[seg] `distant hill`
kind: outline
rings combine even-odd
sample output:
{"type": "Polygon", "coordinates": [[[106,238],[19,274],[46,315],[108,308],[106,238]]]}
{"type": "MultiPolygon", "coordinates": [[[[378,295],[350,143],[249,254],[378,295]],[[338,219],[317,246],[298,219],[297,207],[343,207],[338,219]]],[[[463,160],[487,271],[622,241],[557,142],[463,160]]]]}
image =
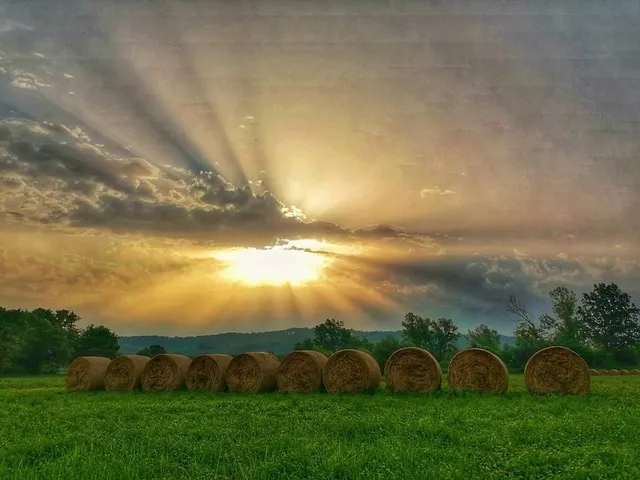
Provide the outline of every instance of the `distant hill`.
{"type": "MultiPolygon", "coordinates": [[[[272,352],[277,355],[284,355],[293,350],[295,344],[313,336],[313,328],[292,328],[277,331],[250,333],[227,333],[211,335],[184,337],[150,336],[128,336],[119,337],[121,348],[120,352],[124,354],[135,354],[144,347],[154,344],[163,345],[168,352],[194,356],[206,353],[225,353],[233,355],[250,351],[265,351],[272,352]]],[[[355,334],[372,342],[378,342],[383,338],[390,335],[399,339],[403,336],[401,331],[356,331],[355,334]]],[[[464,348],[468,346],[470,341],[463,335],[458,342],[458,348],[464,348]]],[[[501,343],[514,344],[515,338],[508,336],[501,336],[501,343]]]]}

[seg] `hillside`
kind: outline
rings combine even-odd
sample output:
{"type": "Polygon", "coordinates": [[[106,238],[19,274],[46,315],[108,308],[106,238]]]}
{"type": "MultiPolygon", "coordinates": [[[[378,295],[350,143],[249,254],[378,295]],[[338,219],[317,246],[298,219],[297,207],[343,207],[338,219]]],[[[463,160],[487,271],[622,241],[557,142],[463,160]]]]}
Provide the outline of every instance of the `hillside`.
{"type": "MultiPolygon", "coordinates": [[[[145,347],[154,344],[163,345],[168,352],[194,356],[206,353],[220,353],[237,354],[249,351],[268,351],[280,355],[286,354],[293,350],[295,344],[313,336],[313,328],[292,328],[286,330],[250,333],[227,333],[211,335],[184,337],[146,336],[120,336],[121,354],[133,354],[145,347]]],[[[400,331],[356,331],[355,334],[372,342],[377,342],[389,335],[399,338],[403,335],[400,331]]],[[[466,337],[462,336],[457,344],[460,349],[469,345],[466,337]]],[[[501,342],[509,344],[515,343],[513,337],[507,336],[501,336],[501,342]]]]}

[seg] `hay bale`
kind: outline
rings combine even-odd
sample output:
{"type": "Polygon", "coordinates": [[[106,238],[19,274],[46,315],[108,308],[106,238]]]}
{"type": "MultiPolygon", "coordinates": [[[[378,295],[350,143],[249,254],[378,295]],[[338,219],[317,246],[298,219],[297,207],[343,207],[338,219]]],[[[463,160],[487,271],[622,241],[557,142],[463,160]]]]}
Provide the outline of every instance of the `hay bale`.
{"type": "Polygon", "coordinates": [[[98,390],[104,388],[104,378],[108,367],[112,360],[104,357],[88,357],[78,357],[72,361],[68,368],[65,378],[65,389],[68,391],[81,391],[98,390]]]}
{"type": "Polygon", "coordinates": [[[608,375],[612,376],[616,376],[620,375],[619,371],[616,369],[609,369],[608,371],[608,375]]]}
{"type": "Polygon", "coordinates": [[[631,374],[636,375],[640,375],[640,369],[635,369],[630,371],[633,373],[631,374]]]}
{"type": "Polygon", "coordinates": [[[598,371],[594,369],[590,369],[589,372],[591,376],[598,376],[599,374],[599,372],[598,371]]]}
{"type": "Polygon", "coordinates": [[[620,369],[622,370],[619,370],[620,375],[629,375],[629,371],[625,369],[620,369]]]}
{"type": "Polygon", "coordinates": [[[150,358],[146,356],[134,355],[119,355],[112,360],[107,368],[104,380],[105,391],[129,391],[140,388],[143,371],[150,358]]]}
{"type": "Polygon", "coordinates": [[[588,366],[582,357],[568,347],[552,346],[540,350],[533,355],[526,364],[524,373],[526,384],[530,392],[539,393],[562,393],[585,394],[589,393],[590,379],[588,366]]]}
{"type": "Polygon", "coordinates": [[[327,357],[320,352],[307,350],[300,350],[292,352],[285,357],[277,372],[277,384],[280,391],[291,393],[307,393],[321,390],[323,388],[322,375],[322,371],[327,361],[327,357]]]}
{"type": "Polygon", "coordinates": [[[598,374],[601,376],[608,376],[609,374],[607,369],[600,369],[599,371],[598,369],[598,374]]]}
{"type": "Polygon", "coordinates": [[[275,391],[277,388],[277,383],[276,376],[280,363],[279,359],[273,354],[265,352],[248,352],[234,357],[227,369],[226,377],[229,390],[233,392],[243,392],[254,393],[275,391]]]}
{"type": "Polygon", "coordinates": [[[477,348],[469,348],[460,351],[449,361],[447,377],[448,383],[452,391],[461,390],[466,390],[477,391],[487,393],[506,393],[509,383],[509,376],[507,368],[502,360],[497,356],[488,350],[477,348]]]}
{"type": "Polygon", "coordinates": [[[436,359],[427,351],[423,349],[414,347],[400,348],[390,356],[385,365],[384,373],[388,389],[393,392],[433,392],[440,389],[442,380],[442,371],[440,366],[436,359]]]}
{"type": "Polygon", "coordinates": [[[143,390],[148,391],[170,391],[177,390],[185,386],[186,377],[191,361],[191,359],[183,355],[175,354],[160,354],[155,356],[148,362],[144,368],[141,382],[143,390]]]}
{"type": "Polygon", "coordinates": [[[188,369],[186,380],[186,386],[189,391],[211,391],[218,392],[227,390],[226,375],[227,369],[233,357],[231,355],[219,354],[205,354],[199,356],[192,361],[188,369]]]}
{"type": "Polygon", "coordinates": [[[380,368],[376,360],[369,354],[362,351],[351,349],[346,349],[337,352],[330,356],[325,365],[323,371],[323,380],[326,390],[330,393],[354,393],[373,392],[378,388],[381,378],[381,373],[380,368]]]}

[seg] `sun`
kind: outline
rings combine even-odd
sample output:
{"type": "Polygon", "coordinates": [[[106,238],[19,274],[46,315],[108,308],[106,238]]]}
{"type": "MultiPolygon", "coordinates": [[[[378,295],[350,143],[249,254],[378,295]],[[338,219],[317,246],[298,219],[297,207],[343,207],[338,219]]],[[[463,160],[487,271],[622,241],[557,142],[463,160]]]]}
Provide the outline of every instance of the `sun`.
{"type": "Polygon", "coordinates": [[[281,245],[263,248],[241,248],[215,253],[213,257],[226,263],[222,275],[230,280],[254,286],[261,285],[300,285],[319,280],[323,269],[328,265],[328,258],[324,255],[304,250],[294,249],[287,245],[281,245]]]}

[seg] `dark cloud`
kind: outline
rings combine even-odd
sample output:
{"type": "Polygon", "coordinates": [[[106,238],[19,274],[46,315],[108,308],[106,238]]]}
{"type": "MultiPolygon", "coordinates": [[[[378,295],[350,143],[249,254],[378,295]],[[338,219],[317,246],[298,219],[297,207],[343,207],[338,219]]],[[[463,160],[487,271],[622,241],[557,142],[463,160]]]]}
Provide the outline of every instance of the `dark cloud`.
{"type": "MultiPolygon", "coordinates": [[[[196,238],[211,238],[222,243],[271,244],[279,238],[304,236],[364,240],[387,239],[410,242],[423,246],[429,243],[422,235],[404,232],[397,226],[381,225],[366,229],[348,229],[329,222],[307,221],[294,213],[269,191],[257,195],[250,185],[236,187],[214,171],[193,172],[175,167],[157,167],[143,159],[115,157],[97,146],[86,143],[83,136],[62,125],[14,122],[11,130],[4,126],[7,137],[11,139],[6,148],[7,154],[0,157],[0,173],[20,177],[26,190],[53,197],[48,217],[39,209],[36,221],[45,223],[60,222],[79,228],[101,228],[120,233],[138,233],[196,238]],[[60,192],[73,192],[75,197],[58,196],[60,205],[55,209],[55,197],[60,192]],[[48,184],[47,179],[57,181],[48,184]]],[[[12,197],[5,195],[5,201],[12,197]]]]}
{"type": "Polygon", "coordinates": [[[603,281],[617,281],[633,295],[639,295],[637,280],[640,275],[640,264],[633,261],[624,261],[612,255],[598,259],[533,257],[518,255],[512,257],[498,256],[476,256],[452,257],[443,255],[429,258],[390,260],[374,258],[350,257],[354,279],[363,284],[371,285],[391,297],[426,315],[436,315],[440,312],[447,312],[472,325],[483,322],[501,329],[510,328],[514,318],[507,313],[506,307],[510,296],[515,296],[535,316],[550,309],[548,292],[560,285],[566,285],[579,293],[589,291],[595,283],[603,281]]]}
{"type": "MultiPolygon", "coordinates": [[[[9,143],[7,149],[11,156],[0,159],[2,163],[1,169],[5,171],[13,170],[20,175],[34,179],[45,177],[56,178],[67,182],[67,187],[71,189],[80,183],[92,182],[101,184],[108,188],[127,194],[135,194],[134,179],[154,177],[155,169],[148,163],[138,159],[126,160],[113,160],[106,158],[100,150],[88,144],[45,144],[38,147],[26,141],[16,141],[9,143]]],[[[87,191],[86,185],[82,185],[81,191],[87,191]]]]}

